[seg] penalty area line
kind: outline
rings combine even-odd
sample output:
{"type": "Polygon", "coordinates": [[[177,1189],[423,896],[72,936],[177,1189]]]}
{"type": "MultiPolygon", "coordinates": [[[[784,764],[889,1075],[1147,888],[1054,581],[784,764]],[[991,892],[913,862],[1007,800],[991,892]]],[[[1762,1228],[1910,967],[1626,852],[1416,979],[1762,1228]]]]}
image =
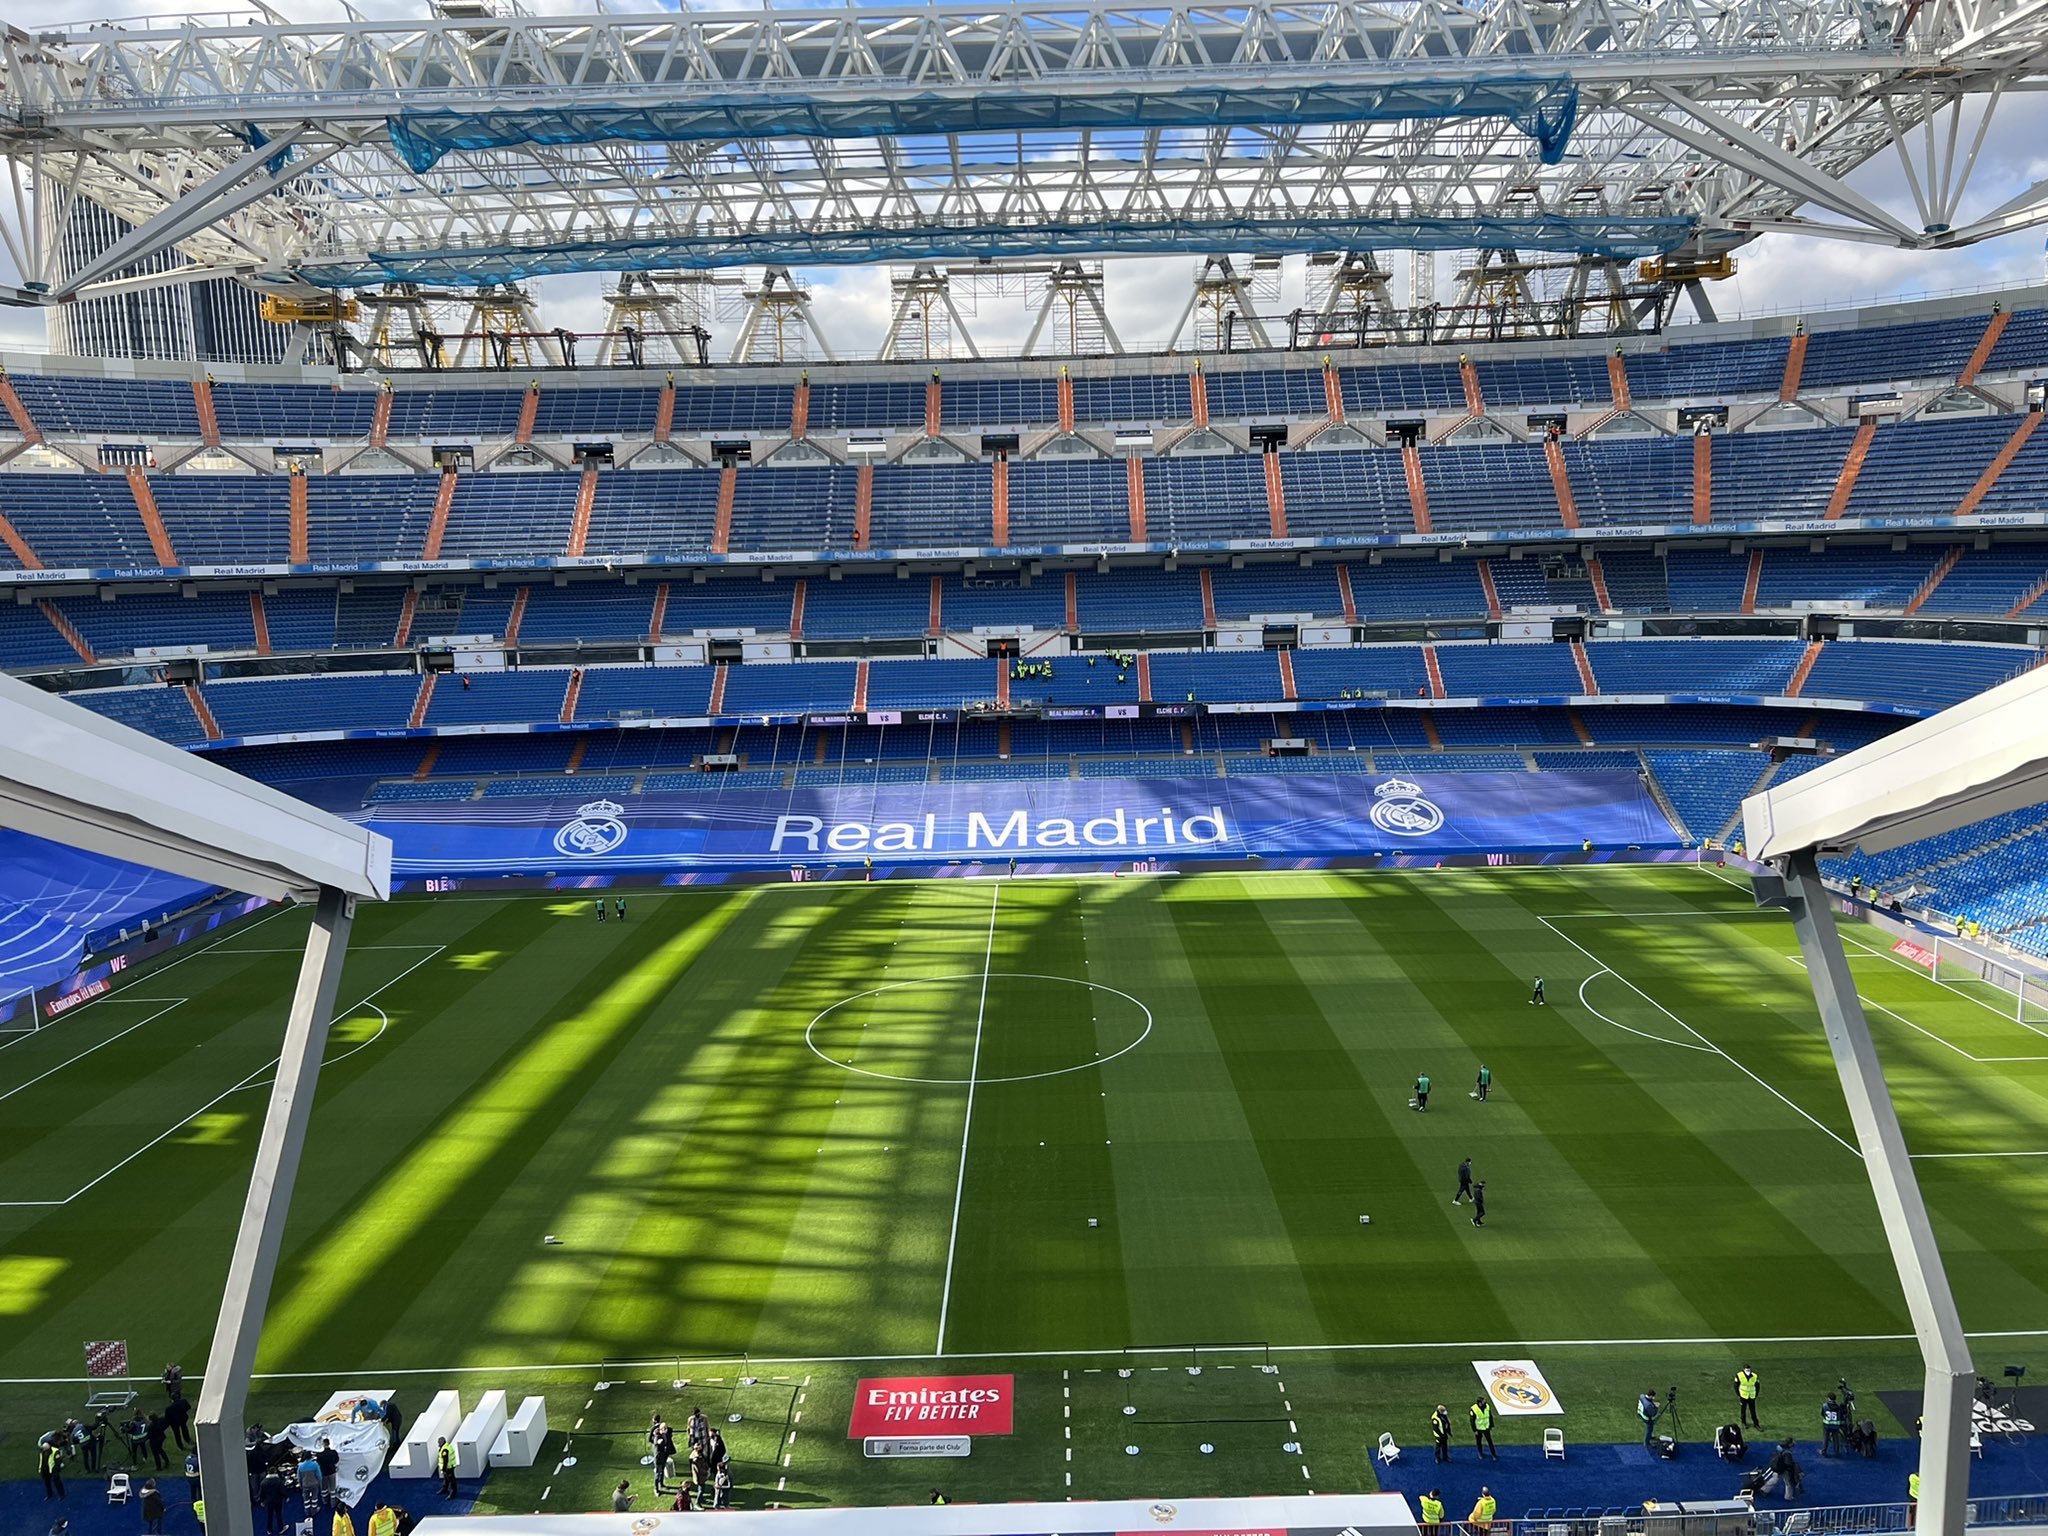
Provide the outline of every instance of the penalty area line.
{"type": "MultiPolygon", "coordinates": [[[[274,1070],[281,1058],[274,1057],[249,1073],[239,1081],[160,1133],[62,1200],[24,1201],[0,1201],[0,1208],[68,1206],[224,1101],[256,1083],[267,1072],[274,1070]]],[[[366,1009],[374,1009],[383,1021],[375,1034],[335,1058],[337,1062],[366,1048],[381,1038],[389,1024],[388,1015],[374,1000],[436,957],[448,947],[443,944],[348,1008],[336,1011],[335,1018],[344,1018],[366,1009]]],[[[322,1069],[335,1063],[323,1061],[322,1069]]]]}
{"type": "Polygon", "coordinates": [[[1604,962],[1591,951],[1571,938],[1547,918],[1539,917],[1540,921],[1560,939],[1578,951],[1594,964],[1607,971],[1710,1050],[1781,1102],[1847,1152],[1861,1160],[1861,1151],[1785,1094],[1688,1023],[1650,993],[1604,962]]]}
{"type": "MultiPolygon", "coordinates": [[[[270,911],[243,926],[240,922],[229,923],[230,932],[175,957],[160,965],[154,965],[134,972],[127,986],[117,986],[68,1010],[63,1018],[74,1019],[99,1003],[125,997],[141,985],[190,960],[213,951],[289,910],[289,905],[278,903],[270,911]]],[[[40,1029],[21,1032],[21,1039],[33,1038],[53,1026],[47,1025],[40,1029]]],[[[20,1039],[0,1041],[0,1050],[19,1043],[20,1039]]]]}

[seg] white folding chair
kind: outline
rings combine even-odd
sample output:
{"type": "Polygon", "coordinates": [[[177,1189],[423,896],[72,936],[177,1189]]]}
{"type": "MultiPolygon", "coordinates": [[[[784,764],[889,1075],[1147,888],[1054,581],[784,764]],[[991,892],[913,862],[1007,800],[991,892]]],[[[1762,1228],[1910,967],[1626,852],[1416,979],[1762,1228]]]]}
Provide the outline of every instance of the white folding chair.
{"type": "Polygon", "coordinates": [[[1981,1459],[1983,1455],[1983,1447],[1981,1434],[1973,1429],[1969,1438],[1969,1443],[1971,1455],[1976,1458],[1981,1459]]]}
{"type": "Polygon", "coordinates": [[[1379,1438],[1376,1454],[1377,1461],[1390,1464],[1400,1459],[1401,1452],[1391,1432],[1382,1432],[1379,1438]]]}
{"type": "Polygon", "coordinates": [[[117,1471],[110,1475],[107,1493],[107,1500],[110,1505],[124,1505],[129,1502],[131,1491],[131,1478],[129,1472],[117,1471]]]}
{"type": "Polygon", "coordinates": [[[1548,1427],[1543,1430],[1542,1443],[1545,1459],[1565,1460],[1565,1444],[1562,1429],[1555,1427],[1548,1427]]]}

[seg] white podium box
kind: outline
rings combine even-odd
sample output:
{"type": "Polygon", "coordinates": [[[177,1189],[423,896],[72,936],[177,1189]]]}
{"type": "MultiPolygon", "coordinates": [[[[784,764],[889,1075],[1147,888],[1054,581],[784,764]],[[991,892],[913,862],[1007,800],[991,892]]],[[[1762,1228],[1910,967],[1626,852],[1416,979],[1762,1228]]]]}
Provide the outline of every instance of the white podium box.
{"type": "Polygon", "coordinates": [[[533,1466],[538,1457],[549,1426],[544,1396],[526,1396],[498,1436],[489,1453],[489,1465],[522,1468],[533,1466]]]}
{"type": "Polygon", "coordinates": [[[507,1399],[504,1390],[493,1390],[485,1393],[477,1405],[462,1422],[451,1442],[456,1452],[456,1467],[458,1478],[479,1478],[485,1473],[488,1454],[507,1423],[507,1399]]]}
{"type": "Polygon", "coordinates": [[[435,1476],[436,1441],[440,1438],[454,1438],[462,1419],[458,1393],[453,1390],[445,1390],[436,1394],[427,1407],[411,1422],[403,1444],[392,1458],[387,1471],[395,1478],[425,1479],[435,1476]]]}

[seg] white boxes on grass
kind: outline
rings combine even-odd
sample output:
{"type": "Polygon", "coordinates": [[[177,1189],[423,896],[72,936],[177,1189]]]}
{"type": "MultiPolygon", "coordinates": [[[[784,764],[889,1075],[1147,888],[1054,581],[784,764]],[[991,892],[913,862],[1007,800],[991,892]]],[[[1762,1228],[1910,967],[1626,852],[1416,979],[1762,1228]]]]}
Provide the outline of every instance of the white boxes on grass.
{"type": "Polygon", "coordinates": [[[446,1390],[436,1394],[426,1408],[411,1422],[403,1444],[389,1462],[388,1471],[393,1478],[425,1479],[438,1475],[435,1463],[438,1439],[454,1439],[462,1421],[458,1392],[446,1390]]]}
{"type": "Polygon", "coordinates": [[[485,1393],[474,1410],[464,1419],[452,1441],[456,1454],[457,1477],[474,1479],[484,1476],[488,1454],[507,1424],[507,1396],[503,1390],[492,1390],[485,1393]]]}
{"type": "Polygon", "coordinates": [[[525,1468],[535,1464],[548,1429],[548,1420],[545,1399],[538,1395],[525,1397],[489,1450],[490,1466],[525,1468]]]}

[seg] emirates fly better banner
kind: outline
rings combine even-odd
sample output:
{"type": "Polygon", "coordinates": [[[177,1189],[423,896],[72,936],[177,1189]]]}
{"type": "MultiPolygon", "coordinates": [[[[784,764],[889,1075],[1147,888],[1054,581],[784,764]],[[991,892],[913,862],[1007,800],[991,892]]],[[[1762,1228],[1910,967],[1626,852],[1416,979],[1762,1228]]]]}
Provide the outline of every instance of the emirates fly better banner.
{"type": "Polygon", "coordinates": [[[1007,1435],[1012,1432],[1014,1387],[1011,1375],[867,1379],[858,1382],[848,1438],[1007,1435]]]}

